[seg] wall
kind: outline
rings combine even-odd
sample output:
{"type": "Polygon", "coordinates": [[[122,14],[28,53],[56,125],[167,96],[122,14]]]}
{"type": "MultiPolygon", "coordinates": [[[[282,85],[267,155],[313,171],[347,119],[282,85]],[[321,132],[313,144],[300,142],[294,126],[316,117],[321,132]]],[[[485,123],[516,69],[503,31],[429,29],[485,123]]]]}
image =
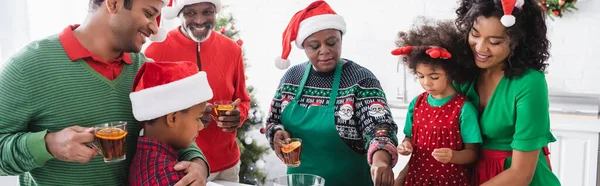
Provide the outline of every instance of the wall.
{"type": "Polygon", "coordinates": [[[0,27],[3,29],[0,29],[0,67],[5,59],[15,52],[20,48],[26,43],[30,41],[30,28],[28,24],[27,1],[6,1],[2,0],[4,1],[0,1],[0,27]],[[15,17],[19,17],[19,19],[15,19],[15,17]]]}
{"type": "Polygon", "coordinates": [[[548,79],[549,85],[552,89],[569,91],[574,92],[600,94],[600,85],[596,82],[600,77],[599,71],[600,64],[594,55],[600,48],[600,25],[597,24],[600,19],[600,13],[597,11],[600,7],[600,1],[594,0],[579,0],[577,3],[578,11],[568,14],[561,19],[548,20],[548,35],[552,43],[551,54],[548,79]]]}
{"type": "Polygon", "coordinates": [[[64,29],[68,25],[81,23],[85,18],[87,11],[88,1],[84,0],[61,0],[60,4],[52,1],[40,0],[26,0],[14,1],[2,0],[0,3],[0,25],[2,29],[0,29],[0,65],[1,67],[5,60],[31,41],[41,39],[50,35],[58,33],[64,29]]]}

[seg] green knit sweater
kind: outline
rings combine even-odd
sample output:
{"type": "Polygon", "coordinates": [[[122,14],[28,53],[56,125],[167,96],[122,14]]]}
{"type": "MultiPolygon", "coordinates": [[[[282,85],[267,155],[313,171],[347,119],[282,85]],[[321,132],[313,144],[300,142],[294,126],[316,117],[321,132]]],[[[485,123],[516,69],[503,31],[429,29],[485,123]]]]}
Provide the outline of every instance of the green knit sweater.
{"type": "MultiPolygon", "coordinates": [[[[70,61],[56,35],[31,43],[10,59],[4,67],[0,68],[0,176],[19,175],[20,185],[82,185],[87,186],[94,185],[113,186],[126,184],[130,161],[134,156],[138,134],[142,126],[133,117],[129,98],[135,74],[144,62],[149,61],[144,55],[139,53],[131,54],[133,64],[125,65],[119,77],[112,81],[108,80],[89,66],[84,60],[70,61]],[[127,160],[116,163],[104,163],[101,155],[97,156],[88,163],[78,163],[64,162],[52,157],[47,150],[44,137],[49,132],[56,132],[70,126],[77,125],[85,127],[91,127],[97,124],[112,121],[128,121],[127,152],[127,160]]],[[[180,159],[189,160],[196,158],[205,159],[202,153],[195,145],[180,152],[180,159]]]]}

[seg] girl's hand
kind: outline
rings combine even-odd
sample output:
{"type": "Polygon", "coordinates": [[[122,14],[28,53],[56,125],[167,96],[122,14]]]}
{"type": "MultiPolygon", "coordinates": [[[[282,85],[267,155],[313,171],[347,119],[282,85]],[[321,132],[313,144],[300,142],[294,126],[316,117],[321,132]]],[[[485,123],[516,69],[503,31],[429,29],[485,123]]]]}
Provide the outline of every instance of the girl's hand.
{"type": "Polygon", "coordinates": [[[407,156],[411,154],[413,152],[413,148],[410,140],[404,140],[397,148],[398,153],[401,155],[407,156]]]}
{"type": "Polygon", "coordinates": [[[434,149],[433,153],[432,151],[432,156],[438,161],[442,163],[449,163],[452,158],[453,154],[453,150],[449,148],[437,148],[439,149],[434,149]]]}

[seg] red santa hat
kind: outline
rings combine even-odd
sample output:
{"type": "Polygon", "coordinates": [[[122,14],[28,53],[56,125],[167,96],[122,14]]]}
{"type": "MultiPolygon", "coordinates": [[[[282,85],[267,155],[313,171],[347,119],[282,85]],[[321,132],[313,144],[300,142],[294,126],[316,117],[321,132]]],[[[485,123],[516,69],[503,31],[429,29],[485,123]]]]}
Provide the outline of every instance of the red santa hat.
{"type": "Polygon", "coordinates": [[[215,7],[216,11],[216,13],[220,12],[222,8],[222,5],[220,0],[171,0],[175,2],[170,6],[166,7],[162,9],[162,14],[164,18],[170,20],[176,18],[184,7],[188,5],[191,5],[199,3],[206,2],[212,3],[215,7]]]}
{"type": "Polygon", "coordinates": [[[501,18],[501,23],[506,27],[510,27],[514,25],[516,20],[516,19],[512,14],[513,11],[515,7],[520,8],[524,5],[524,0],[501,0],[503,10],[504,14],[501,18]]]}
{"type": "Polygon", "coordinates": [[[352,110],[353,108],[354,110],[354,103],[350,101],[348,101],[344,102],[341,106],[350,106],[352,110]]]}
{"type": "MultiPolygon", "coordinates": [[[[158,32],[151,35],[149,38],[152,42],[161,42],[165,40],[167,35],[168,31],[160,26],[161,19],[161,15],[158,15],[156,19],[157,22],[158,32]]],[[[163,7],[171,6],[172,2],[172,0],[162,0],[163,4],[163,7]]]]}
{"type": "Polygon", "coordinates": [[[133,86],[133,91],[130,96],[133,114],[136,120],[141,121],[146,121],[158,118],[167,114],[189,108],[195,105],[206,101],[212,98],[213,94],[212,90],[208,82],[206,73],[198,70],[196,63],[186,61],[178,62],[150,62],[144,63],[134,79],[133,86]]]}
{"type": "Polygon", "coordinates": [[[305,39],[316,32],[327,29],[335,29],[340,30],[344,35],[346,32],[346,24],[342,16],[336,14],[336,12],[324,1],[319,0],[313,2],[304,9],[299,11],[293,16],[283,34],[282,47],[283,50],[281,56],[276,58],[275,66],[280,69],[287,69],[290,65],[290,61],[287,59],[291,51],[291,42],[295,40],[295,44],[298,48],[303,49],[302,45],[305,39]]]}

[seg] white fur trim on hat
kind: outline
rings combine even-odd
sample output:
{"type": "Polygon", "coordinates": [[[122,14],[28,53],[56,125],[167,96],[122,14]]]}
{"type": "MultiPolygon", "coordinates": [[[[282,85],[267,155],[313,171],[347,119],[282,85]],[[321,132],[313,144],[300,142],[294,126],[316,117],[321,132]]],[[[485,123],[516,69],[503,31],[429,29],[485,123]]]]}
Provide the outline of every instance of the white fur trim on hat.
{"type": "Polygon", "coordinates": [[[276,57],[275,62],[275,66],[279,69],[283,70],[288,68],[290,65],[290,60],[288,59],[283,59],[280,57],[276,57]]]}
{"type": "Polygon", "coordinates": [[[325,14],[311,17],[304,20],[299,24],[298,33],[296,38],[295,43],[298,48],[303,49],[302,45],[305,39],[314,33],[322,30],[329,29],[335,29],[340,30],[344,35],[346,32],[346,24],[343,17],[339,15],[335,14],[325,14]]]}
{"type": "Polygon", "coordinates": [[[213,92],[209,85],[206,74],[205,72],[200,72],[193,75],[170,83],[130,93],[130,97],[132,104],[132,109],[135,119],[139,121],[146,121],[158,118],[167,114],[189,108],[197,104],[207,101],[213,97],[213,92]]]}
{"type": "Polygon", "coordinates": [[[214,4],[215,6],[216,13],[220,12],[222,8],[222,5],[220,0],[174,0],[173,6],[171,7],[167,7],[163,8],[162,12],[162,16],[164,16],[164,18],[169,20],[177,17],[179,13],[185,6],[204,2],[208,2],[214,4]]]}
{"type": "Polygon", "coordinates": [[[157,33],[150,36],[149,39],[150,40],[153,42],[160,42],[164,41],[167,37],[168,31],[166,29],[159,27],[158,31],[157,33]]]}

